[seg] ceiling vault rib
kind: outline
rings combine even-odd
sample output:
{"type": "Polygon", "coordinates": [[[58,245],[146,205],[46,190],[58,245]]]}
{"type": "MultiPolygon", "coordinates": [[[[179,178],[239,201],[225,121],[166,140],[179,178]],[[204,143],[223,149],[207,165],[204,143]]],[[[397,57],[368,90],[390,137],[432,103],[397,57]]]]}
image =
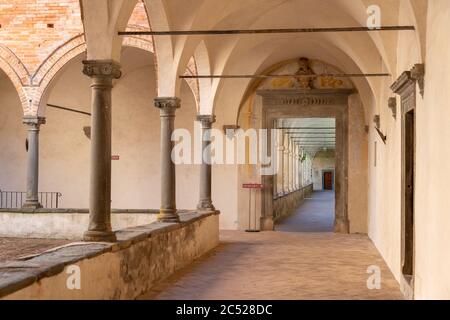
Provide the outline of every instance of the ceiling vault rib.
{"type": "Polygon", "coordinates": [[[333,27],[311,28],[298,28],[276,29],[253,29],[247,30],[243,29],[225,30],[189,30],[167,31],[119,31],[118,35],[122,36],[139,35],[162,36],[175,36],[198,35],[225,35],[248,34],[277,34],[300,33],[322,33],[345,32],[368,32],[391,31],[415,31],[415,27],[408,25],[399,25],[395,26],[382,26],[378,28],[373,28],[358,26],[360,27],[333,27]]]}

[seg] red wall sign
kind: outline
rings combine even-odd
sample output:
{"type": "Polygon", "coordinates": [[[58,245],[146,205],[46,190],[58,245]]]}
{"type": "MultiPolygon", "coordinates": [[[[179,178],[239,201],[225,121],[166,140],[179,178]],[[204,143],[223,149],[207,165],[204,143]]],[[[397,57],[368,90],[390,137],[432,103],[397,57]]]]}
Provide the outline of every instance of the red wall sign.
{"type": "Polygon", "coordinates": [[[112,155],[111,160],[120,160],[120,156],[118,155],[112,155]]]}
{"type": "Polygon", "coordinates": [[[263,189],[264,187],[264,185],[263,184],[253,183],[245,183],[241,186],[245,189],[263,189]]]}

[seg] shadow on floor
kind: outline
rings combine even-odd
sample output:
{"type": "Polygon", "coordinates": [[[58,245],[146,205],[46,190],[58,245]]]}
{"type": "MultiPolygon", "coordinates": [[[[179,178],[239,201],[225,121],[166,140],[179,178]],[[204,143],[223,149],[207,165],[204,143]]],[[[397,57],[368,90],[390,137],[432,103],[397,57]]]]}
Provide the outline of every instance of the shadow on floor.
{"type": "Polygon", "coordinates": [[[334,225],[335,201],[335,196],[334,191],[315,191],[310,198],[306,198],[303,204],[290,216],[278,222],[275,227],[275,231],[292,232],[320,233],[323,232],[333,232],[334,225]]]}

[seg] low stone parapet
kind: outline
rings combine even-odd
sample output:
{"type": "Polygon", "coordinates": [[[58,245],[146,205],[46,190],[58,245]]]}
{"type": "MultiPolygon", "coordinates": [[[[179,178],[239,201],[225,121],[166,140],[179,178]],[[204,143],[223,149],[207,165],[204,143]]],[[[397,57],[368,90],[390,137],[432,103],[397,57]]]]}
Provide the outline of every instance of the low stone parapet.
{"type": "MultiPolygon", "coordinates": [[[[36,238],[76,240],[81,239],[83,234],[87,229],[89,222],[89,213],[88,209],[0,209],[0,237],[36,238]]],[[[111,221],[113,230],[119,230],[136,226],[149,224],[156,221],[158,210],[128,209],[113,209],[111,216],[111,221]]],[[[189,212],[185,210],[179,212],[189,212]]]]}
{"type": "Polygon", "coordinates": [[[116,243],[93,243],[77,242],[55,249],[25,260],[17,260],[0,263],[0,297],[4,299],[134,299],[148,292],[155,284],[171,275],[176,271],[190,264],[194,260],[217,246],[219,242],[219,211],[206,213],[185,213],[180,215],[182,223],[164,223],[156,222],[148,225],[125,229],[116,232],[118,240],[116,243]]]}
{"type": "Polygon", "coordinates": [[[312,184],[299,189],[284,195],[279,196],[275,199],[273,203],[274,217],[274,221],[282,219],[292,214],[296,208],[297,208],[301,205],[305,198],[309,197],[313,191],[313,186],[312,184]]]}

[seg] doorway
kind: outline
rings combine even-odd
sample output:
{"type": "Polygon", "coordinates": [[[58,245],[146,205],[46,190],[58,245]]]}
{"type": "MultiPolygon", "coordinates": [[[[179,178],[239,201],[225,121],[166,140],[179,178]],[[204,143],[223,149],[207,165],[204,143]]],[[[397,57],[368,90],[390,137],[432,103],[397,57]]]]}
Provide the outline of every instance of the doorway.
{"type": "MultiPolygon", "coordinates": [[[[335,210],[334,229],[335,233],[349,233],[349,222],[347,210],[348,196],[348,98],[350,94],[354,93],[354,89],[335,89],[331,90],[317,89],[300,90],[282,89],[275,90],[258,90],[257,94],[261,97],[261,128],[268,129],[267,133],[271,132],[276,126],[278,119],[301,118],[321,118],[334,119],[335,141],[335,163],[334,186],[335,190],[334,205],[335,210]]],[[[274,171],[271,165],[264,165],[260,167],[262,172],[261,181],[267,187],[263,189],[261,200],[261,230],[274,230],[274,191],[275,175],[268,173],[274,171]]],[[[267,148],[270,155],[275,154],[277,150],[271,150],[277,144],[272,142],[272,134],[267,134],[267,148]]]]}
{"type": "Polygon", "coordinates": [[[336,119],[332,117],[288,117],[276,119],[277,136],[275,148],[277,152],[277,171],[274,178],[273,213],[276,230],[296,232],[332,232],[334,227],[335,212],[334,178],[336,139],[336,119]]]}
{"type": "Polygon", "coordinates": [[[329,191],[333,190],[334,189],[333,184],[334,179],[333,172],[331,171],[324,171],[323,174],[323,189],[329,191]]]}

